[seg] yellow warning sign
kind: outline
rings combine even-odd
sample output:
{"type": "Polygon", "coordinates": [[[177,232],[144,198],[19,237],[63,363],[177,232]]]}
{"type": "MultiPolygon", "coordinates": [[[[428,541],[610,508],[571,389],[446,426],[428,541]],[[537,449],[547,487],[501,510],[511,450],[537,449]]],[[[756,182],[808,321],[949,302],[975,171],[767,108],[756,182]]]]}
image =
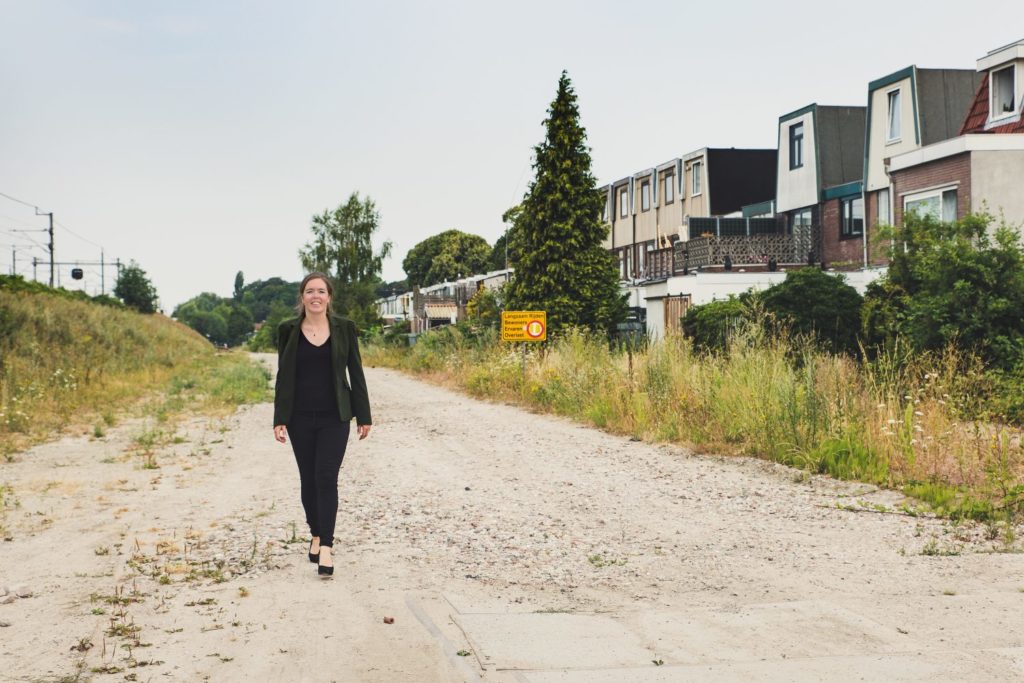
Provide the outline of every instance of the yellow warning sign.
{"type": "Polygon", "coordinates": [[[502,323],[501,332],[503,341],[532,341],[537,342],[546,340],[546,311],[503,311],[502,316],[502,323]]]}

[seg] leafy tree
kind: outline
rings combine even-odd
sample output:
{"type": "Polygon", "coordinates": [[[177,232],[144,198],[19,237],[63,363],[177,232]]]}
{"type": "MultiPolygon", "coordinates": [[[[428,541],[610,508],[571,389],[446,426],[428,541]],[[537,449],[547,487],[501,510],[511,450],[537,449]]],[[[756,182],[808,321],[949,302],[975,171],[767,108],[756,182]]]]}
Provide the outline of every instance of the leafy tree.
{"type": "Polygon", "coordinates": [[[424,287],[456,279],[460,277],[487,271],[491,248],[482,237],[452,229],[427,238],[413,247],[403,260],[403,268],[407,275],[407,282],[424,287]]]}
{"type": "Polygon", "coordinates": [[[512,255],[507,252],[508,238],[508,231],[506,231],[497,240],[491,252],[489,259],[488,267],[490,271],[497,270],[502,270],[506,268],[506,264],[510,264],[512,255]]]}
{"type": "Polygon", "coordinates": [[[175,307],[172,316],[184,320],[193,311],[202,311],[209,312],[213,311],[224,303],[224,299],[212,292],[204,292],[175,307]]]}
{"type": "Polygon", "coordinates": [[[912,213],[905,216],[902,226],[891,229],[884,237],[894,239],[887,274],[868,288],[862,320],[866,341],[874,347],[892,346],[898,338],[917,351],[940,350],[951,344],[962,350],[977,354],[992,368],[1009,370],[1024,363],[1024,254],[1016,232],[1004,224],[993,230],[989,229],[994,217],[984,214],[967,215],[962,221],[945,222],[912,213]]]}
{"type": "Polygon", "coordinates": [[[244,289],[244,275],[242,271],[238,271],[235,277],[234,286],[234,301],[240,301],[242,297],[244,289]]]}
{"type": "Polygon", "coordinates": [[[390,282],[381,282],[375,289],[375,293],[378,298],[384,298],[396,294],[400,294],[409,290],[408,281],[404,279],[390,282]]]}
{"type": "Polygon", "coordinates": [[[846,284],[842,277],[828,274],[817,268],[804,268],[788,272],[784,281],[769,288],[759,295],[759,299],[766,312],[774,314],[777,320],[792,332],[814,337],[832,352],[856,355],[859,349],[858,338],[862,298],[853,287],[846,284]]]}
{"type": "Polygon", "coordinates": [[[276,276],[265,280],[258,280],[244,285],[241,302],[248,308],[253,317],[254,321],[261,322],[266,319],[274,304],[280,304],[286,307],[290,307],[296,303],[297,297],[298,282],[288,282],[276,276]]]}
{"type": "Polygon", "coordinates": [[[155,313],[158,299],[156,290],[148,278],[144,270],[133,260],[129,265],[121,269],[119,276],[114,289],[114,294],[127,306],[143,313],[155,313]]]}
{"type": "Polygon", "coordinates": [[[620,293],[617,261],[603,246],[608,228],[599,220],[604,199],[597,191],[584,129],[580,123],[576,97],[567,74],[564,70],[559,80],[557,93],[544,122],[546,133],[545,140],[535,147],[535,176],[518,210],[510,213],[513,223],[511,244],[516,255],[516,273],[508,288],[508,308],[516,310],[546,310],[550,332],[554,334],[566,326],[577,325],[608,331],[626,316],[625,294],[620,293]]]}
{"type": "Polygon", "coordinates": [[[739,328],[753,319],[751,308],[754,296],[751,292],[746,292],[737,297],[731,296],[727,299],[689,307],[681,323],[683,334],[692,339],[695,349],[705,352],[714,352],[726,350],[731,335],[739,328]]]}
{"type": "Polygon", "coordinates": [[[480,287],[466,305],[466,314],[469,319],[476,320],[488,325],[495,326],[500,322],[501,312],[503,306],[505,285],[498,287],[480,287]]]}
{"type": "Polygon", "coordinates": [[[335,291],[332,304],[334,308],[351,318],[359,325],[365,328],[377,323],[379,319],[375,305],[375,289],[379,282],[383,260],[391,253],[392,243],[386,240],[379,251],[374,252],[372,239],[379,227],[379,215],[371,198],[361,200],[357,192],[353,192],[347,201],[332,211],[326,210],[320,215],[313,216],[311,228],[314,238],[298,252],[303,269],[323,271],[333,278],[335,291]]]}
{"type": "Polygon", "coordinates": [[[227,323],[223,317],[212,311],[208,311],[196,310],[187,324],[199,333],[206,337],[213,343],[217,345],[228,344],[227,323]]]}
{"type": "Polygon", "coordinates": [[[249,349],[255,351],[277,351],[277,329],[280,322],[294,315],[291,307],[274,302],[260,328],[249,341],[249,349]]]}
{"type": "Polygon", "coordinates": [[[254,321],[251,313],[243,306],[237,304],[232,306],[228,315],[226,322],[228,344],[234,346],[243,343],[253,330],[254,321]]]}

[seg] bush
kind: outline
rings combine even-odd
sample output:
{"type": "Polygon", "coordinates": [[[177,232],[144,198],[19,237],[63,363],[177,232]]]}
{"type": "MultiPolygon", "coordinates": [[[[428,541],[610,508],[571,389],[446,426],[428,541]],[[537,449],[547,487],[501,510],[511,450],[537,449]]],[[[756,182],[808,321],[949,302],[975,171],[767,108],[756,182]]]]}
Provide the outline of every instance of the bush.
{"type": "Polygon", "coordinates": [[[761,293],[758,297],[766,312],[772,314],[789,332],[814,338],[832,353],[846,353],[855,356],[858,352],[858,331],[860,327],[862,298],[853,287],[846,284],[842,276],[828,274],[817,268],[805,268],[787,273],[785,280],[761,293]]]}
{"type": "Polygon", "coordinates": [[[684,335],[692,339],[695,349],[706,352],[714,352],[726,350],[730,337],[753,319],[750,307],[753,295],[748,292],[736,297],[730,296],[728,299],[690,307],[682,320],[682,330],[684,335]]]}
{"type": "Polygon", "coordinates": [[[1024,361],[1024,256],[1017,233],[1004,224],[991,231],[992,217],[984,214],[969,215],[959,221],[945,223],[911,213],[906,216],[902,227],[890,229],[886,236],[899,246],[891,251],[888,274],[868,288],[862,322],[865,340],[872,349],[891,348],[900,340],[917,352],[941,350],[952,344],[959,350],[979,355],[989,367],[1008,372],[1024,361]]]}

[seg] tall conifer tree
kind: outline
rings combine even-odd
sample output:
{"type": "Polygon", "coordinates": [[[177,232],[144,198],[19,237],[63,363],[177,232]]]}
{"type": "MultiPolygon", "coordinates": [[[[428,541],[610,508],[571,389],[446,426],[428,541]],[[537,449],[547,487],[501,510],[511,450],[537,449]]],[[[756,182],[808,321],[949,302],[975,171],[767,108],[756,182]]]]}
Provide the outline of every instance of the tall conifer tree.
{"type": "Polygon", "coordinates": [[[515,215],[510,240],[517,256],[514,277],[509,287],[507,308],[515,310],[546,310],[551,333],[571,325],[606,331],[625,318],[625,294],[620,294],[617,261],[602,244],[607,236],[607,227],[600,219],[603,200],[591,171],[591,160],[585,130],[580,123],[576,96],[567,73],[562,71],[557,94],[548,111],[545,140],[535,147],[535,177],[515,215]]]}

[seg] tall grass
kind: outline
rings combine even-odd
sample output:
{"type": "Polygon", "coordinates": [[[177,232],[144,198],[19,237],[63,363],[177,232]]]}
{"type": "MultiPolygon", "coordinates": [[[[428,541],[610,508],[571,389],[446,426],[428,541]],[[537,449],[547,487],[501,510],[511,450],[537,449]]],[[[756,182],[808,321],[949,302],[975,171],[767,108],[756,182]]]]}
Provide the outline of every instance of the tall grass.
{"type": "Polygon", "coordinates": [[[940,356],[902,357],[895,351],[870,363],[826,353],[804,340],[783,337],[767,338],[757,325],[734,333],[727,352],[716,356],[696,353],[687,339],[673,335],[629,356],[596,338],[571,331],[541,350],[527,349],[524,367],[521,347],[501,344],[492,332],[472,334],[455,327],[421,336],[414,347],[407,349],[369,345],[365,361],[430,374],[479,396],[513,401],[578,419],[608,430],[646,440],[681,443],[705,451],[756,456],[844,479],[853,479],[902,489],[933,504],[940,514],[981,518],[1024,513],[1024,459],[1020,429],[960,419],[983,379],[975,362],[952,351],[940,356]]]}
{"type": "Polygon", "coordinates": [[[230,405],[266,398],[266,374],[241,355],[217,353],[207,341],[185,326],[159,315],[148,315],[44,293],[0,290],[0,455],[17,451],[69,424],[96,424],[96,432],[102,432],[102,423],[113,424],[117,413],[135,405],[140,398],[161,395],[147,404],[164,413],[186,406],[180,390],[185,383],[195,388],[187,402],[202,401],[204,405],[230,405]],[[174,403],[176,381],[179,401],[174,403]]]}

